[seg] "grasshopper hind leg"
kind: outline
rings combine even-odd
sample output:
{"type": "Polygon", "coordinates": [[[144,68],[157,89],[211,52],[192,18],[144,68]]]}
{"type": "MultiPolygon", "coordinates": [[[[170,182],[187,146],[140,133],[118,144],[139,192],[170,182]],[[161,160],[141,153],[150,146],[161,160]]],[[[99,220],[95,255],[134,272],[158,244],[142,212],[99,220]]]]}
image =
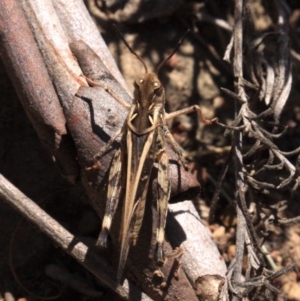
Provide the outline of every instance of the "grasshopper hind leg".
{"type": "Polygon", "coordinates": [[[96,243],[97,246],[102,247],[106,247],[108,234],[111,226],[112,220],[117,208],[121,189],[121,170],[122,166],[121,161],[121,147],[115,153],[113,158],[109,175],[108,188],[107,199],[104,218],[103,217],[102,228],[100,234],[96,243]]]}
{"type": "MultiPolygon", "coordinates": [[[[157,236],[156,259],[159,264],[164,264],[163,244],[165,239],[165,227],[167,215],[168,207],[168,203],[170,196],[171,188],[169,166],[169,162],[168,157],[163,148],[158,148],[157,152],[158,166],[158,199],[157,203],[158,211],[158,221],[157,236]]],[[[158,146],[163,145],[162,141],[158,141],[158,146]]]]}
{"type": "Polygon", "coordinates": [[[99,235],[96,245],[99,247],[107,247],[107,239],[109,231],[109,229],[105,227],[104,229],[103,227],[99,235]]]}

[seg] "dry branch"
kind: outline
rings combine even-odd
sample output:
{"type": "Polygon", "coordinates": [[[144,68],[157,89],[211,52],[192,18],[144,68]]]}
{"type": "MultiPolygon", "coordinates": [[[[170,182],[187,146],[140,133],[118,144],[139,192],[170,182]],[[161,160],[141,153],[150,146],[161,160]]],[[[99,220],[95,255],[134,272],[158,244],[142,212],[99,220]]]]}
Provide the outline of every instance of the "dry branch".
{"type": "Polygon", "coordinates": [[[30,199],[27,197],[13,185],[2,175],[0,175],[0,197],[19,212],[45,234],[55,243],[66,252],[73,257],[88,270],[98,278],[102,283],[106,285],[126,300],[151,300],[131,283],[126,280],[122,286],[113,281],[113,272],[106,262],[96,255],[95,250],[89,248],[77,238],[65,229],[30,199]]]}
{"type": "Polygon", "coordinates": [[[24,15],[17,3],[8,1],[2,4],[6,7],[1,12],[0,18],[1,44],[1,54],[2,60],[11,79],[13,81],[20,100],[41,141],[56,159],[62,173],[70,179],[74,181],[78,174],[78,165],[75,159],[75,150],[74,145],[65,127],[66,121],[59,103],[59,100],[49,77],[43,58],[25,19],[24,15]]]}
{"type": "MultiPolygon", "coordinates": [[[[235,0],[234,27],[232,38],[226,51],[226,59],[229,61],[231,51],[233,51],[233,70],[235,81],[235,93],[230,93],[235,101],[235,119],[232,126],[227,129],[226,133],[233,130],[233,148],[235,163],[235,170],[237,214],[236,254],[230,265],[222,295],[227,300],[231,299],[227,292],[230,291],[233,300],[241,300],[246,296],[255,300],[262,291],[266,295],[278,294],[280,291],[269,283],[269,279],[273,279],[293,268],[292,264],[277,272],[268,270],[264,262],[263,242],[269,231],[268,216],[264,216],[262,207],[271,206],[255,200],[251,196],[254,190],[267,194],[273,189],[280,189],[290,184],[295,178],[296,168],[286,157],[273,141],[283,135],[284,131],[278,133],[279,118],[290,93],[292,79],[291,75],[290,54],[288,48],[288,10],[284,0],[274,0],[277,18],[274,32],[264,34],[255,38],[250,11],[251,1],[235,0]],[[262,212],[261,217],[265,222],[265,232],[256,233],[251,213],[262,212]],[[253,161],[248,167],[243,160],[256,155],[265,149],[269,150],[269,158],[257,162],[253,161]],[[284,176],[280,178],[273,175],[266,182],[259,179],[260,175],[275,170],[285,170],[284,176]],[[242,155],[244,145],[243,136],[251,138],[254,142],[249,151],[242,155]],[[273,121],[269,125],[272,129],[264,128],[264,122],[267,117],[270,121],[272,115],[273,121]],[[258,101],[264,101],[266,106],[264,112],[258,109],[258,101]],[[243,273],[244,258],[247,254],[247,267],[245,273],[243,273]],[[250,76],[252,83],[245,85],[248,81],[247,76],[250,76]],[[251,93],[248,88],[253,89],[257,94],[251,93]],[[252,203],[256,209],[250,209],[252,203]],[[249,56],[244,56],[246,51],[249,56]]],[[[271,210],[270,218],[275,219],[280,206],[279,202],[271,210]]]]}

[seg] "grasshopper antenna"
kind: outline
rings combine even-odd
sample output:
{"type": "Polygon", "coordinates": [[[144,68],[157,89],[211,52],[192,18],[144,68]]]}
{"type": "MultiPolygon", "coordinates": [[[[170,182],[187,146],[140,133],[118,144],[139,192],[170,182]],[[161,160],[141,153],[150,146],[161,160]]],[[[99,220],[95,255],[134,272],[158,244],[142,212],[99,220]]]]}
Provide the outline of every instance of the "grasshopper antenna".
{"type": "Polygon", "coordinates": [[[123,35],[120,31],[116,24],[113,24],[114,28],[116,29],[120,36],[122,40],[126,46],[130,51],[130,52],[136,56],[143,65],[146,75],[148,72],[148,70],[146,65],[143,59],[131,48],[125,39],[123,35]]]}
{"type": "Polygon", "coordinates": [[[165,60],[161,62],[157,68],[156,74],[158,74],[160,70],[167,61],[173,56],[180,46],[188,33],[191,31],[188,29],[181,38],[177,45],[172,52],[165,60]]]}

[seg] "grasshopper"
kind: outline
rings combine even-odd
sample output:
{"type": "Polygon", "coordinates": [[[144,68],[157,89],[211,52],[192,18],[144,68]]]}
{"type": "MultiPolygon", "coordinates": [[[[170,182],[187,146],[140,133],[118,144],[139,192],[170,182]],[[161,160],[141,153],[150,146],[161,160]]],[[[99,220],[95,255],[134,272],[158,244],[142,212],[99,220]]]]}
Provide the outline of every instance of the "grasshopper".
{"type": "Polygon", "coordinates": [[[165,237],[165,226],[171,189],[169,165],[169,161],[165,149],[165,142],[169,143],[177,155],[180,163],[187,170],[187,165],[179,146],[171,134],[166,123],[170,119],[180,115],[192,112],[197,112],[202,123],[210,124],[218,119],[207,120],[203,118],[200,107],[195,105],[169,114],[165,112],[165,90],[157,75],[160,69],[174,54],[182,42],[184,36],[170,55],[158,66],[156,74],[148,72],[147,66],[141,57],[133,51],[122,35],[120,36],[127,47],[143,64],[145,74],[134,81],[134,98],[131,106],[120,99],[116,99],[130,111],[121,129],[112,137],[104,148],[95,156],[97,160],[108,150],[117,137],[121,135],[120,147],[114,154],[110,170],[105,214],[103,219],[101,232],[97,241],[97,246],[106,247],[108,234],[120,199],[123,203],[120,237],[121,243],[120,257],[117,276],[117,280],[120,281],[124,270],[130,246],[136,243],[143,219],[151,172],[155,161],[158,165],[158,192],[157,209],[158,213],[157,244],[155,253],[158,263],[164,263],[163,245],[165,237]]]}

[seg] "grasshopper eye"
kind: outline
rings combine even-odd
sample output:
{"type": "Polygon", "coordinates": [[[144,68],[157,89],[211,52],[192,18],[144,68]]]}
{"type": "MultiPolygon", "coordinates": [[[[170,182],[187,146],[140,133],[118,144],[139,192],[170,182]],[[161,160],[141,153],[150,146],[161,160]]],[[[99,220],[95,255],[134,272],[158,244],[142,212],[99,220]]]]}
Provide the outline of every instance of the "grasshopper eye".
{"type": "Polygon", "coordinates": [[[159,97],[163,94],[163,90],[164,90],[162,86],[160,86],[162,85],[158,83],[154,83],[154,90],[153,97],[159,97]],[[156,84],[158,85],[155,85],[156,84]]]}
{"type": "Polygon", "coordinates": [[[134,81],[134,86],[138,88],[139,86],[140,88],[140,85],[144,83],[144,79],[141,78],[134,81]]]}
{"type": "Polygon", "coordinates": [[[160,97],[161,96],[163,92],[163,88],[160,82],[158,81],[154,81],[153,84],[154,94],[156,98],[156,96],[160,97]]]}

